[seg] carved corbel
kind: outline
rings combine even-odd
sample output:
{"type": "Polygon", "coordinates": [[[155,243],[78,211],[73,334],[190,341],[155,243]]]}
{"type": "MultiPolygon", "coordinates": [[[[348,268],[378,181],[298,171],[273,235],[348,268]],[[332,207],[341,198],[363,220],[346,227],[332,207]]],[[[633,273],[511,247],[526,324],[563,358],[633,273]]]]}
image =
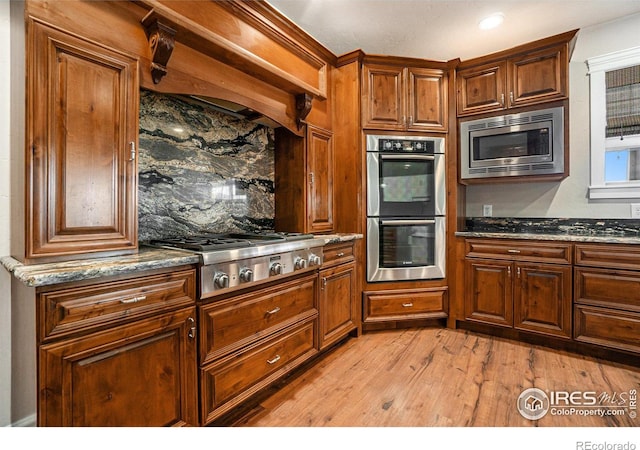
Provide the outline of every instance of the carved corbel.
{"type": "Polygon", "coordinates": [[[146,32],[152,54],[151,71],[152,78],[154,83],[158,84],[167,73],[167,63],[171,56],[175,43],[175,37],[176,31],[170,27],[164,24],[156,17],[152,15],[148,15],[142,22],[146,32]]]}
{"type": "Polygon", "coordinates": [[[312,105],[312,96],[306,93],[302,93],[295,96],[296,102],[296,121],[299,131],[311,109],[312,105]]]}

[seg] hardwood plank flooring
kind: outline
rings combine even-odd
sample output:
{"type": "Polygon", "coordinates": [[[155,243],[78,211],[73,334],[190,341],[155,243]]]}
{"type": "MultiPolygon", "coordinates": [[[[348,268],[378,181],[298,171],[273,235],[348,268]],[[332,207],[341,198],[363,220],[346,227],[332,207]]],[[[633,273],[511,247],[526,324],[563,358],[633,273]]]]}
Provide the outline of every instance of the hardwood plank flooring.
{"type": "MultiPolygon", "coordinates": [[[[628,410],[622,415],[561,415],[549,413],[537,421],[526,419],[518,411],[516,405],[518,397],[525,388],[536,387],[544,391],[595,392],[599,396],[608,395],[617,401],[624,398],[628,407],[630,390],[640,390],[640,368],[602,361],[583,356],[461,330],[424,328],[373,332],[351,339],[328,353],[307,370],[295,376],[276,392],[264,399],[242,418],[235,421],[235,426],[270,427],[433,427],[578,427],[639,426],[640,418],[631,418],[628,410]]],[[[603,403],[601,410],[613,411],[616,405],[610,400],[603,403]]]]}

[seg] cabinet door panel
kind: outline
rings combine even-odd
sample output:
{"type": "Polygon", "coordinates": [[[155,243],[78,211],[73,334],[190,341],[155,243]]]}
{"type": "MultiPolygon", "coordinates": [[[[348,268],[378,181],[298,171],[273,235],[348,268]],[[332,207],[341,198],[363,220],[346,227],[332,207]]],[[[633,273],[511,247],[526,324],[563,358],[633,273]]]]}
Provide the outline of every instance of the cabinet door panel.
{"type": "Polygon", "coordinates": [[[345,336],[356,327],[355,320],[355,264],[349,264],[344,266],[340,266],[333,269],[323,271],[319,274],[321,279],[319,308],[320,346],[321,350],[345,336]]]}
{"type": "Polygon", "coordinates": [[[409,113],[408,124],[410,130],[422,130],[447,131],[448,122],[447,119],[447,84],[445,74],[442,70],[410,68],[408,72],[409,97],[408,98],[409,113]]]}
{"type": "Polygon", "coordinates": [[[499,110],[505,108],[505,101],[504,96],[506,85],[505,77],[506,67],[505,62],[501,62],[458,71],[457,78],[457,89],[458,93],[457,104],[457,109],[458,115],[465,115],[499,110]]]}
{"type": "Polygon", "coordinates": [[[510,106],[514,107],[558,99],[564,99],[567,94],[567,82],[566,78],[567,68],[567,47],[563,45],[554,48],[528,54],[519,58],[513,58],[508,61],[509,73],[510,106]]]}
{"type": "Polygon", "coordinates": [[[503,261],[479,260],[467,260],[465,263],[466,267],[465,312],[467,320],[477,321],[509,327],[513,326],[512,281],[511,277],[512,263],[503,261]]]}
{"type": "Polygon", "coordinates": [[[82,253],[134,251],[137,246],[136,179],[135,153],[131,158],[130,146],[137,144],[138,102],[137,60],[109,49],[101,47],[39,24],[34,24],[29,63],[33,77],[29,77],[28,122],[28,138],[31,151],[26,160],[31,172],[31,183],[27,183],[27,229],[26,258],[46,257],[63,259],[82,253]]]}
{"type": "Polygon", "coordinates": [[[310,187],[308,191],[308,216],[309,232],[325,232],[333,230],[333,147],[332,136],[330,132],[315,127],[309,126],[307,135],[308,157],[308,167],[310,187]]]}
{"type": "Polygon", "coordinates": [[[40,396],[38,426],[146,426],[197,425],[197,375],[196,342],[188,333],[195,317],[195,308],[188,308],[178,312],[140,321],[80,338],[65,340],[58,343],[43,345],[40,349],[40,371],[39,376],[40,396]]]}
{"type": "Polygon", "coordinates": [[[571,266],[536,265],[516,264],[516,285],[514,299],[514,325],[516,329],[535,331],[560,337],[571,338],[571,299],[572,293],[571,266]]]}
{"type": "Polygon", "coordinates": [[[362,111],[363,128],[375,128],[380,129],[403,130],[405,126],[404,113],[405,108],[404,103],[403,68],[369,65],[365,65],[363,69],[363,92],[362,111]]]}

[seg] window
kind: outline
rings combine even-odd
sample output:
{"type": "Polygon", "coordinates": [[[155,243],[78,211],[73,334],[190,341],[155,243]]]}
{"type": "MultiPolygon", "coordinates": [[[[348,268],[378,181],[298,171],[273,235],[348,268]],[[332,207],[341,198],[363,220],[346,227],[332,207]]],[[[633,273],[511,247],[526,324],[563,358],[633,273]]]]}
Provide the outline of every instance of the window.
{"type": "Polygon", "coordinates": [[[610,198],[640,198],[640,47],[589,59],[587,63],[589,68],[591,95],[591,184],[589,188],[589,198],[595,199],[610,198]]]}

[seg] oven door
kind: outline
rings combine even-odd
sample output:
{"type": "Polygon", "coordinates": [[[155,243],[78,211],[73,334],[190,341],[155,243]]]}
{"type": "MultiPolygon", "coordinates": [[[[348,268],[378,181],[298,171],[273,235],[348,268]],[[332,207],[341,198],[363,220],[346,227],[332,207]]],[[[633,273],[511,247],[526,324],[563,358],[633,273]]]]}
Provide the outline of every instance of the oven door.
{"type": "Polygon", "coordinates": [[[436,279],[445,277],[445,247],[446,229],[444,217],[436,217],[431,219],[401,219],[367,218],[367,278],[368,282],[385,281],[436,279]]]}
{"type": "Polygon", "coordinates": [[[373,152],[367,152],[367,216],[399,217],[403,216],[420,217],[429,217],[444,215],[445,197],[445,171],[443,154],[425,155],[390,154],[373,152]]]}

